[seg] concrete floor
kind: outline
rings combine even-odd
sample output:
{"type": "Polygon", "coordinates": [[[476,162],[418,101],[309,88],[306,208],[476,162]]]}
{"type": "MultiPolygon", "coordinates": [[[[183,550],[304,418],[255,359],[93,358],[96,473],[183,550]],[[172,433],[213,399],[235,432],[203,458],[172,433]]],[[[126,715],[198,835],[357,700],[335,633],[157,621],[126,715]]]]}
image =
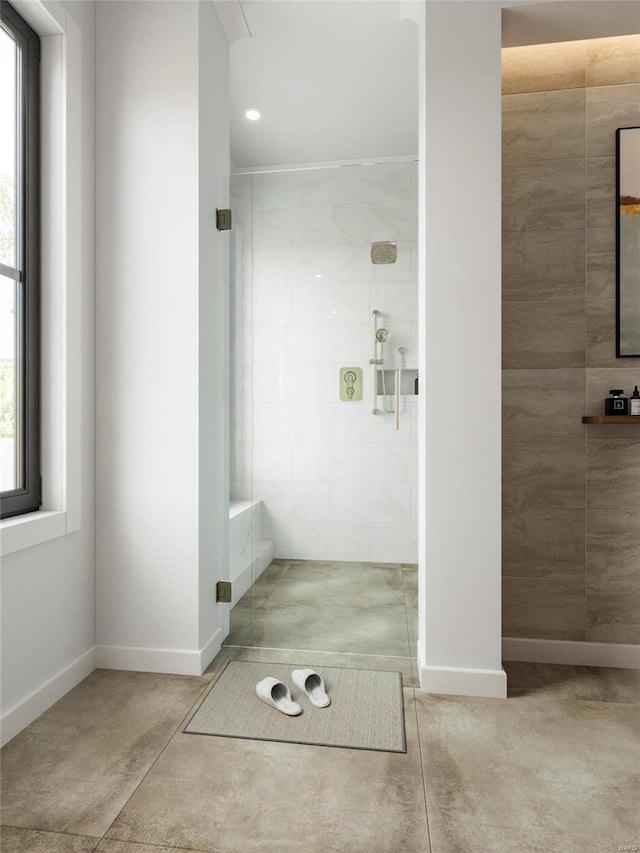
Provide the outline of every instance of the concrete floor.
{"type": "Polygon", "coordinates": [[[640,717],[638,673],[622,670],[507,663],[511,698],[502,701],[421,695],[408,659],[252,649],[224,648],[202,678],[97,670],[2,749],[2,853],[153,853],[166,848],[214,853],[329,853],[504,853],[516,850],[603,853],[639,843],[638,785],[640,717]],[[322,663],[385,669],[404,667],[408,753],[395,754],[181,734],[182,725],[229,657],[254,660],[275,661],[321,667],[322,663]]]}
{"type": "Polygon", "coordinates": [[[325,562],[294,560],[274,560],[231,611],[229,636],[225,642],[229,645],[247,646],[404,657],[415,655],[418,626],[418,574],[417,565],[325,562]]]}

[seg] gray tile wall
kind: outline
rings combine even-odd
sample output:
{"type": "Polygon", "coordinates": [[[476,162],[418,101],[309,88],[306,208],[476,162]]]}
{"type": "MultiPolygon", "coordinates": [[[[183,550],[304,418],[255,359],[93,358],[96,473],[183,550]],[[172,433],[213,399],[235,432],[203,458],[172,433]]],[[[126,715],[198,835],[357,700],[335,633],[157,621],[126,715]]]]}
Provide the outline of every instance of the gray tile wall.
{"type": "Polygon", "coordinates": [[[573,43],[503,49],[503,634],[512,637],[628,643],[640,643],[640,428],[619,426],[582,427],[581,415],[603,413],[603,399],[613,386],[629,391],[640,382],[640,359],[615,359],[615,128],[640,124],[640,35],[573,43]]]}

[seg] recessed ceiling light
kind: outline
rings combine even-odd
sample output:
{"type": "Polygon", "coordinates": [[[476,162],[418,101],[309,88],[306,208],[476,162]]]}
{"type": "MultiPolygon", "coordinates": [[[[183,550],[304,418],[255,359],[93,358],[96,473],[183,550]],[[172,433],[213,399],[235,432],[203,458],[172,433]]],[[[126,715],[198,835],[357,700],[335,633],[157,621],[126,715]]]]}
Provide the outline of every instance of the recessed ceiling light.
{"type": "Polygon", "coordinates": [[[245,116],[248,120],[252,121],[256,121],[260,119],[262,115],[261,111],[255,108],[250,108],[245,111],[245,116]]]}
{"type": "Polygon", "coordinates": [[[314,276],[318,279],[322,278],[323,277],[322,274],[317,274],[314,276]]]}

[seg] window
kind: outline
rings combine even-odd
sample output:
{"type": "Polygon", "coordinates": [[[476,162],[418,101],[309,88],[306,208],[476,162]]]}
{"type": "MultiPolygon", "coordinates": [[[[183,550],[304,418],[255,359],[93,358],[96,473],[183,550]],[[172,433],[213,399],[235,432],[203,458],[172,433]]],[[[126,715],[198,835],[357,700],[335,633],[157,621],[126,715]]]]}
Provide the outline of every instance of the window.
{"type": "Polygon", "coordinates": [[[40,454],[39,323],[39,160],[39,80],[40,42],[38,36],[7,2],[0,4],[0,469],[1,517],[9,517],[38,510],[41,502],[40,454]]]}

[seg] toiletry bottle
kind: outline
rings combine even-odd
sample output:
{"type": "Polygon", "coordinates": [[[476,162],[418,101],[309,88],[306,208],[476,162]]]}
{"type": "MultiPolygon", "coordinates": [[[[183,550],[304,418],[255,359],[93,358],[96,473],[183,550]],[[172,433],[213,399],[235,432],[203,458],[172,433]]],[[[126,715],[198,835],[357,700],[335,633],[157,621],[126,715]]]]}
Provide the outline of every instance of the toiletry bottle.
{"type": "Polygon", "coordinates": [[[610,391],[611,397],[605,399],[605,416],[627,416],[629,413],[629,398],[623,396],[625,392],[621,389],[612,389],[610,391]]]}
{"type": "Polygon", "coordinates": [[[640,416],[640,392],[637,385],[636,385],[630,399],[630,414],[640,416]]]}

